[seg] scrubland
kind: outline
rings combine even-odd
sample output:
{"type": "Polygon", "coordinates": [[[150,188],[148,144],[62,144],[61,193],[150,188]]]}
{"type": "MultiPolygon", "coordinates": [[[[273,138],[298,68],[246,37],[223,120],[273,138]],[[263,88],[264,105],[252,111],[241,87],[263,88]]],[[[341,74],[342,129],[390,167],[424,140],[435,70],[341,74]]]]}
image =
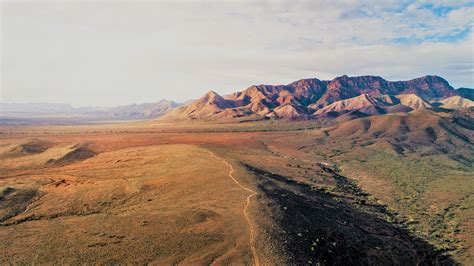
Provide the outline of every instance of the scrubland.
{"type": "Polygon", "coordinates": [[[102,125],[1,127],[0,145],[0,262],[5,263],[109,263],[202,264],[391,264],[472,263],[473,245],[472,202],[472,132],[458,127],[418,126],[408,118],[401,117],[382,127],[384,122],[360,119],[349,127],[318,121],[295,122],[191,123],[184,125],[146,122],[102,125]],[[245,210],[249,190],[257,192],[245,210]],[[393,133],[394,128],[406,131],[393,133]]]}

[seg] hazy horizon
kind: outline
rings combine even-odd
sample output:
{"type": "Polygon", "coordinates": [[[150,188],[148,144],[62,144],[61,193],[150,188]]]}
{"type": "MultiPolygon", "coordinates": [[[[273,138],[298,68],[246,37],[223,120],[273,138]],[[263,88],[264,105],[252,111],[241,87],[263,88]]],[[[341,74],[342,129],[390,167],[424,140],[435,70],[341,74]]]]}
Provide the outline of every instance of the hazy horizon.
{"type": "Polygon", "coordinates": [[[30,102],[64,103],[76,106],[113,106],[157,101],[164,99],[181,102],[199,97],[209,89],[224,94],[243,89],[253,84],[285,84],[303,78],[331,79],[338,76],[378,75],[388,80],[406,80],[427,75],[438,75],[448,80],[453,87],[474,87],[473,3],[469,1],[388,1],[384,3],[344,1],[339,2],[323,1],[316,3],[301,1],[255,2],[243,1],[224,2],[202,1],[188,1],[177,3],[155,1],[114,3],[110,1],[85,2],[72,0],[59,2],[2,1],[2,19],[1,102],[25,103],[30,102]]]}
{"type": "MultiPolygon", "coordinates": [[[[61,105],[63,104],[72,106],[74,108],[80,108],[84,107],[97,108],[103,108],[123,106],[137,104],[137,105],[144,104],[149,104],[158,102],[165,101],[173,102],[177,104],[183,104],[189,101],[195,100],[204,95],[199,95],[198,97],[182,101],[177,101],[173,99],[157,99],[153,101],[139,102],[132,102],[123,104],[113,105],[94,105],[82,104],[78,104],[63,102],[36,102],[32,101],[28,102],[10,102],[4,101],[0,102],[2,104],[16,104],[20,105],[25,104],[43,104],[61,105]]],[[[401,81],[405,81],[410,79],[404,80],[387,80],[392,82],[401,81]]],[[[282,83],[283,84],[264,84],[267,85],[287,85],[282,83]]],[[[254,85],[261,85],[259,84],[251,84],[244,88],[254,85]]],[[[459,89],[464,87],[454,87],[454,89],[459,89]]],[[[347,75],[350,77],[355,77],[353,76],[347,75]]],[[[239,91],[244,89],[242,87],[239,91]]],[[[203,94],[207,92],[208,91],[204,91],[203,94]]],[[[309,78],[302,78],[304,79],[310,79],[309,78]]],[[[313,78],[318,78],[317,76],[313,78]]],[[[418,76],[414,78],[419,78],[418,76]]],[[[218,91],[215,92],[219,93],[218,91]]],[[[429,75],[424,75],[427,76],[429,75]]],[[[333,79],[328,79],[331,80],[333,79]]]]}
{"type": "Polygon", "coordinates": [[[61,264],[254,265],[474,265],[474,0],[32,0],[0,0],[0,265],[61,264]]]}

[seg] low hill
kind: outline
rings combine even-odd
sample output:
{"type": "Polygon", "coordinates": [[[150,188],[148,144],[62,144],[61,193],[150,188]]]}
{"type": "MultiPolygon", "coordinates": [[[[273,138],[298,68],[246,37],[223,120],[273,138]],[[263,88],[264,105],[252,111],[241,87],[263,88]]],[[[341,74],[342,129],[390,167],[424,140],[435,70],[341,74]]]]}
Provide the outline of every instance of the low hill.
{"type": "Polygon", "coordinates": [[[446,109],[452,109],[456,110],[458,109],[465,108],[474,107],[474,101],[458,96],[454,96],[437,102],[441,105],[439,106],[446,109]]]}
{"type": "Polygon", "coordinates": [[[472,174],[474,163],[474,110],[466,108],[451,112],[438,112],[428,109],[421,109],[406,113],[398,113],[367,117],[339,123],[331,128],[317,129],[314,140],[298,146],[302,150],[321,156],[339,167],[340,173],[354,179],[362,189],[408,219],[406,225],[412,232],[419,232],[421,236],[437,246],[440,250],[457,257],[467,257],[467,264],[472,264],[472,239],[473,225],[470,221],[472,214],[472,174]]]}
{"type": "Polygon", "coordinates": [[[421,147],[427,147],[441,154],[450,153],[454,155],[464,151],[459,147],[470,147],[469,152],[473,152],[472,148],[474,136],[472,129],[474,126],[473,112],[469,110],[452,114],[441,113],[437,113],[428,109],[421,109],[408,113],[401,113],[378,116],[372,116],[354,120],[343,123],[327,131],[330,136],[334,139],[348,140],[349,139],[363,139],[370,140],[371,143],[378,142],[389,143],[392,150],[397,153],[411,152],[421,147]]]}

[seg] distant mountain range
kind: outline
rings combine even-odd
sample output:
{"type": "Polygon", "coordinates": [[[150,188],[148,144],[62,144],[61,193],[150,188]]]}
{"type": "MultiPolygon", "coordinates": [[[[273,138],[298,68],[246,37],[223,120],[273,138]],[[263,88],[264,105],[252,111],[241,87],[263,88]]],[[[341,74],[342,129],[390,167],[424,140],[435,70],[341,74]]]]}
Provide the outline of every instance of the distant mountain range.
{"type": "Polygon", "coordinates": [[[474,106],[473,89],[463,88],[456,90],[444,79],[438,76],[426,76],[406,81],[389,81],[377,76],[369,76],[349,77],[344,75],[330,80],[320,80],[316,78],[299,80],[287,85],[254,85],[242,91],[222,96],[212,90],[202,97],[188,104],[175,109],[161,117],[160,119],[180,120],[185,119],[232,119],[245,117],[263,119],[275,118],[286,119],[307,119],[325,116],[331,116],[335,117],[356,111],[357,116],[365,116],[383,114],[395,112],[408,112],[422,108],[440,108],[453,109],[466,108],[474,106]]]}
{"type": "Polygon", "coordinates": [[[348,119],[399,112],[409,112],[419,109],[451,109],[455,110],[474,106],[474,89],[465,88],[455,89],[444,79],[438,76],[426,76],[406,81],[389,81],[377,76],[369,76],[349,77],[345,75],[331,80],[320,80],[316,78],[298,80],[286,85],[254,85],[242,91],[223,96],[211,90],[199,99],[181,104],[166,100],[150,103],[134,104],[115,107],[84,107],[76,108],[67,104],[31,103],[18,104],[14,103],[0,103],[0,124],[63,123],[71,123],[108,120],[126,120],[147,119],[174,120],[222,120],[245,119],[255,120],[268,119],[300,119],[329,118],[348,119]]]}
{"type": "Polygon", "coordinates": [[[106,119],[149,119],[156,118],[181,105],[180,104],[166,100],[162,100],[157,102],[152,103],[132,104],[123,106],[111,107],[82,107],[76,108],[68,104],[35,103],[0,103],[0,114],[19,115],[65,115],[88,116],[106,119]]]}

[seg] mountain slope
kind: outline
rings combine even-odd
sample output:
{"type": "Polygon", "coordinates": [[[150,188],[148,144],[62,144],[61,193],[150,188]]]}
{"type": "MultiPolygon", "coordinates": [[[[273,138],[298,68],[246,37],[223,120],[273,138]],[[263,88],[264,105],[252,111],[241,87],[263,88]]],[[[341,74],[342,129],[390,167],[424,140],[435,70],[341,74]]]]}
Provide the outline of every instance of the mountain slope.
{"type": "Polygon", "coordinates": [[[314,114],[316,116],[330,113],[331,112],[336,112],[338,113],[352,111],[358,111],[370,115],[378,115],[398,111],[407,112],[412,110],[411,108],[402,105],[398,102],[394,103],[388,102],[383,100],[383,98],[377,98],[367,94],[362,94],[362,95],[352,98],[335,102],[327,106],[316,111],[314,114]]]}
{"type": "MultiPolygon", "coordinates": [[[[197,119],[201,118],[214,119],[230,119],[245,116],[264,118],[280,118],[284,119],[307,118],[319,110],[333,103],[363,95],[367,95],[371,97],[379,97],[385,95],[397,96],[398,100],[392,97],[390,105],[395,106],[401,104],[399,111],[407,111],[420,108],[430,108],[428,101],[443,99],[460,94],[444,79],[437,76],[427,76],[407,81],[388,81],[378,76],[365,76],[355,77],[341,76],[329,81],[320,80],[316,78],[304,79],[285,85],[254,85],[244,90],[221,97],[217,93],[212,97],[219,97],[219,102],[212,107],[204,101],[206,96],[186,106],[175,111],[164,117],[166,119],[197,119]],[[405,95],[399,97],[396,95],[405,95]],[[396,103],[392,101],[400,101],[396,103]]],[[[386,107],[381,109],[373,108],[367,113],[376,114],[396,111],[386,107]]],[[[359,108],[352,108],[351,111],[359,108]]],[[[378,106],[385,105],[379,103],[378,106]]]]}
{"type": "Polygon", "coordinates": [[[453,109],[455,110],[463,108],[474,107],[474,101],[458,96],[455,96],[444,99],[440,101],[437,102],[440,103],[440,107],[447,109],[453,109]]]}
{"type": "Polygon", "coordinates": [[[317,101],[317,105],[323,106],[339,100],[350,98],[363,94],[368,94],[374,96],[383,95],[414,94],[419,96],[426,100],[430,100],[440,98],[444,98],[456,95],[456,91],[451,87],[447,81],[440,77],[436,76],[427,76],[414,79],[407,81],[388,81],[380,77],[374,76],[366,76],[354,77],[342,76],[334,79],[327,84],[327,92],[317,101]]]}
{"type": "Polygon", "coordinates": [[[426,108],[432,108],[431,104],[415,94],[402,94],[394,96],[399,100],[402,105],[409,107],[415,110],[417,109],[426,108]]]}
{"type": "Polygon", "coordinates": [[[302,150],[323,156],[339,166],[340,173],[356,180],[360,187],[391,208],[409,219],[407,225],[412,232],[422,232],[423,237],[445,252],[459,257],[472,255],[474,241],[471,237],[474,227],[470,219],[472,215],[472,174],[474,163],[474,110],[466,109],[450,112],[438,112],[428,109],[420,109],[409,112],[367,117],[337,124],[330,128],[325,128],[315,131],[316,138],[307,146],[301,144],[302,150]]]}
{"type": "Polygon", "coordinates": [[[436,113],[430,110],[421,109],[407,114],[394,114],[382,116],[373,116],[355,120],[344,123],[329,131],[329,134],[336,137],[350,138],[355,136],[370,139],[375,137],[379,138],[381,137],[402,143],[408,143],[412,146],[423,144],[431,147],[433,143],[437,143],[446,147],[455,143],[461,144],[467,142],[474,144],[470,140],[474,133],[464,124],[460,123],[450,115],[436,113]]]}
{"type": "Polygon", "coordinates": [[[460,88],[456,90],[459,96],[463,97],[464,98],[468,99],[472,101],[474,101],[474,89],[468,88],[460,88]]]}
{"type": "Polygon", "coordinates": [[[225,100],[222,96],[213,91],[210,91],[202,97],[197,100],[190,103],[190,104],[180,107],[173,111],[165,115],[164,118],[181,118],[185,119],[187,118],[196,119],[214,116],[224,111],[224,110],[232,107],[232,105],[225,100]]]}
{"type": "Polygon", "coordinates": [[[298,108],[291,104],[285,104],[287,105],[279,106],[273,110],[275,114],[277,118],[283,118],[290,119],[297,118],[301,117],[304,113],[298,108]]]}

